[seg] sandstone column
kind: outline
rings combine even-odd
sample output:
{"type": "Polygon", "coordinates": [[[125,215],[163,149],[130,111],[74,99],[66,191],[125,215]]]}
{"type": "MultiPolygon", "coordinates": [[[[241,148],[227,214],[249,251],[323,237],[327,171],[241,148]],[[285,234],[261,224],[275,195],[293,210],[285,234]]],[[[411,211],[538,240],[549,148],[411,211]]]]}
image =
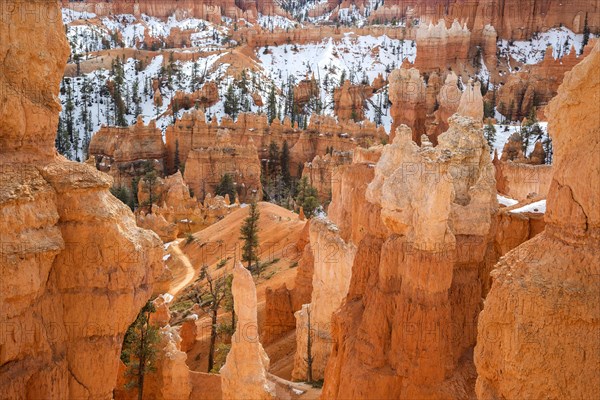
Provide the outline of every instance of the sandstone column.
{"type": "Polygon", "coordinates": [[[272,399],[275,395],[275,385],[267,379],[267,372],[270,361],[259,340],[258,333],[256,287],[250,272],[239,263],[234,267],[232,288],[235,312],[237,317],[236,330],[232,339],[232,346],[227,356],[225,365],[221,368],[220,372],[222,379],[222,390],[224,399],[272,399]]]}
{"type": "Polygon", "coordinates": [[[597,335],[600,330],[600,159],[597,152],[600,147],[600,42],[590,55],[566,75],[556,98],[548,105],[549,127],[555,149],[553,178],[548,196],[545,231],[507,254],[501,259],[492,275],[494,280],[479,319],[475,359],[478,375],[476,389],[478,398],[594,398],[600,387],[600,342],[597,335]]]}

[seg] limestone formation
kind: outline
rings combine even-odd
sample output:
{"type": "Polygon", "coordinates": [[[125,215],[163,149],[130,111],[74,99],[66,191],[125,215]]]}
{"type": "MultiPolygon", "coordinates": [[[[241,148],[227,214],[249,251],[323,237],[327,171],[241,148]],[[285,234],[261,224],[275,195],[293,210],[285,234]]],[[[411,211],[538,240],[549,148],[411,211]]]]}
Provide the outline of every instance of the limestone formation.
{"type": "Polygon", "coordinates": [[[314,262],[313,254],[311,249],[309,233],[310,227],[310,220],[304,226],[301,236],[296,244],[296,250],[301,256],[298,262],[297,268],[297,272],[292,289],[288,289],[288,285],[285,283],[276,288],[268,287],[265,292],[265,319],[262,332],[262,342],[266,345],[274,342],[296,328],[296,321],[293,313],[301,309],[302,305],[310,302],[312,290],[312,281],[314,262]]]}
{"type": "MultiPolygon", "coordinates": [[[[531,165],[520,162],[504,161],[495,157],[493,161],[496,172],[495,171],[498,192],[509,197],[520,201],[539,196],[546,197],[548,193],[552,179],[553,169],[553,165],[531,165]]],[[[505,151],[507,150],[507,146],[505,146],[505,151]]]]}
{"type": "Polygon", "coordinates": [[[466,25],[462,25],[456,19],[448,29],[444,20],[440,19],[437,24],[429,23],[421,23],[416,33],[417,56],[415,62],[415,68],[423,72],[438,71],[442,71],[454,65],[463,65],[469,62],[469,46],[471,34],[466,25]]]}
{"type": "Polygon", "coordinates": [[[74,3],[67,0],[63,0],[63,5],[75,10],[91,12],[101,16],[125,14],[132,14],[139,17],[143,14],[150,15],[160,18],[167,18],[175,14],[180,20],[184,17],[193,17],[206,20],[216,24],[220,23],[222,16],[236,19],[244,18],[255,23],[258,9],[265,15],[285,15],[284,11],[276,5],[262,1],[252,2],[228,0],[216,3],[210,0],[190,0],[178,1],[170,0],[159,2],[154,2],[122,0],[117,0],[107,3],[100,0],[88,0],[83,3],[74,3]]]}
{"type": "Polygon", "coordinates": [[[154,120],[146,127],[140,117],[135,125],[126,128],[116,127],[102,127],[92,138],[89,149],[90,156],[95,160],[97,169],[112,176],[116,185],[131,188],[133,179],[142,177],[146,171],[147,161],[151,164],[158,176],[162,176],[164,172],[166,154],[160,129],[156,128],[154,120]]]}
{"type": "Polygon", "coordinates": [[[338,228],[332,223],[324,219],[312,219],[310,226],[310,244],[314,260],[314,268],[312,278],[312,291],[311,302],[295,313],[296,319],[296,351],[292,376],[293,380],[307,380],[308,335],[311,335],[312,378],[316,380],[323,378],[327,362],[331,349],[331,333],[330,329],[332,314],[340,305],[347,294],[350,281],[352,265],[356,249],[352,244],[345,243],[340,237],[338,228]]]}
{"type": "Polygon", "coordinates": [[[593,398],[600,381],[597,366],[600,361],[600,349],[596,334],[600,328],[600,297],[598,289],[600,270],[600,160],[594,152],[600,144],[600,116],[596,107],[600,100],[600,44],[596,44],[590,55],[566,74],[557,96],[548,106],[549,126],[555,149],[553,178],[548,196],[545,231],[507,254],[500,260],[493,273],[493,284],[478,322],[478,343],[475,349],[475,359],[478,375],[476,387],[478,398],[593,398]]]}
{"type": "Polygon", "coordinates": [[[205,109],[216,104],[219,100],[219,94],[217,85],[213,82],[207,82],[202,88],[192,93],[188,93],[177,91],[171,101],[170,106],[171,112],[185,109],[189,110],[195,107],[205,109]]]}
{"type": "Polygon", "coordinates": [[[298,129],[297,124],[293,126],[287,117],[282,124],[276,119],[270,126],[265,115],[240,114],[235,122],[228,118],[223,118],[220,125],[214,120],[208,124],[202,111],[192,111],[187,113],[173,125],[166,128],[167,171],[175,173],[175,155],[177,148],[181,165],[187,166],[187,159],[193,149],[202,151],[219,146],[225,133],[227,133],[229,144],[235,146],[249,147],[251,141],[256,149],[258,159],[267,159],[269,146],[273,142],[281,149],[286,141],[290,150],[290,172],[294,177],[298,172],[298,166],[311,161],[316,155],[325,156],[329,149],[340,151],[350,151],[357,147],[367,147],[373,143],[378,143],[387,137],[383,128],[369,122],[355,123],[351,121],[339,123],[330,116],[313,115],[306,130],[298,129]]]}
{"type": "Polygon", "coordinates": [[[447,75],[443,86],[441,87],[436,99],[439,106],[438,110],[435,111],[435,115],[436,125],[434,133],[435,138],[448,129],[448,125],[447,121],[458,109],[462,95],[460,90],[458,87],[458,78],[454,72],[452,72],[447,75]]]}
{"type": "Polygon", "coordinates": [[[232,144],[229,134],[226,130],[218,133],[218,139],[212,146],[205,148],[196,148],[188,154],[184,176],[193,192],[202,199],[209,193],[214,193],[223,176],[228,173],[232,178],[241,201],[245,202],[260,201],[262,197],[262,188],[260,179],[261,169],[257,151],[253,143],[243,146],[232,144]]]}
{"type": "Polygon", "coordinates": [[[360,121],[364,119],[364,110],[366,99],[372,95],[373,89],[367,85],[351,85],[349,80],[346,80],[342,86],[334,90],[334,110],[339,120],[344,121],[351,120],[356,121],[360,121]]]}
{"type": "Polygon", "coordinates": [[[221,369],[223,398],[272,399],[275,395],[275,385],[267,379],[267,372],[269,365],[269,359],[260,342],[258,334],[257,307],[256,287],[251,273],[239,263],[234,266],[232,290],[234,301],[234,306],[237,318],[235,331],[232,341],[231,348],[227,356],[225,365],[221,369]]]}
{"type": "Polygon", "coordinates": [[[307,178],[310,185],[316,188],[319,195],[320,204],[324,204],[330,201],[331,197],[332,184],[339,178],[336,173],[338,167],[350,163],[352,159],[352,152],[346,152],[334,151],[330,154],[323,156],[318,155],[310,162],[305,163],[303,169],[302,176],[307,178]]]}
{"type": "MultiPolygon", "coordinates": [[[[442,4],[430,1],[412,0],[386,0],[383,5],[373,11],[369,18],[373,21],[388,21],[414,18],[423,21],[438,21],[442,18],[452,21],[456,20],[466,22],[469,29],[473,31],[476,36],[483,36],[487,26],[494,26],[498,31],[498,36],[505,39],[520,40],[528,39],[534,32],[538,32],[548,27],[563,25],[576,32],[582,32],[584,18],[587,12],[589,26],[598,28],[600,24],[600,17],[592,4],[583,0],[576,0],[571,3],[571,7],[565,8],[563,2],[552,0],[545,3],[541,12],[540,4],[533,0],[509,0],[501,2],[486,0],[467,2],[456,0],[450,0],[442,4]]],[[[323,13],[331,9],[323,8],[323,13]]]]}
{"type": "Polygon", "coordinates": [[[484,114],[483,109],[483,101],[481,93],[481,86],[480,82],[475,82],[469,81],[462,94],[457,111],[461,116],[469,117],[478,122],[482,122],[484,114]]]}
{"type": "MultiPolygon", "coordinates": [[[[156,345],[156,359],[154,363],[155,369],[144,376],[144,389],[143,398],[151,400],[162,400],[179,399],[183,400],[200,398],[215,399],[221,399],[220,387],[222,379],[217,375],[190,371],[186,363],[187,358],[186,349],[192,344],[195,339],[196,328],[195,323],[197,318],[195,314],[190,315],[179,328],[170,326],[169,322],[171,318],[168,306],[172,298],[167,295],[161,295],[153,301],[157,310],[150,315],[150,324],[158,328],[160,341],[156,345]]],[[[114,392],[115,400],[131,400],[137,397],[137,387],[131,387],[127,384],[131,378],[126,375],[126,367],[121,363],[117,386],[114,392]]]]}
{"type": "Polygon", "coordinates": [[[364,232],[356,253],[348,296],[340,309],[334,314],[332,332],[334,342],[325,377],[323,396],[329,398],[411,399],[416,398],[473,398],[474,368],[469,356],[475,342],[475,323],[483,290],[478,270],[485,260],[497,204],[493,171],[488,147],[475,120],[459,116],[450,118],[448,131],[441,135],[435,148],[425,138],[421,147],[414,143],[410,129],[404,126],[399,129],[393,143],[385,147],[375,169],[375,175],[366,192],[366,199],[380,209],[381,219],[388,231],[368,230],[364,232]]]}
{"type": "Polygon", "coordinates": [[[497,97],[498,111],[511,120],[519,120],[530,115],[533,109],[547,104],[556,94],[565,74],[569,71],[592,51],[594,40],[593,38],[580,56],[573,46],[569,53],[558,59],[554,59],[552,47],[547,47],[543,61],[534,65],[524,65],[520,71],[509,75],[505,84],[498,90],[497,97]]]}
{"type": "Polygon", "coordinates": [[[68,51],[58,3],[45,1],[13,1],[9,8],[4,1],[0,9],[0,53],[4,61],[0,66],[0,211],[3,220],[0,226],[0,296],[1,312],[0,390],[2,397],[15,399],[26,398],[64,399],[69,398],[111,398],[116,382],[121,344],[125,331],[150,296],[155,279],[162,271],[162,245],[155,234],[137,227],[132,212],[108,192],[113,179],[86,164],[70,162],[56,155],[53,144],[57,129],[60,106],[57,98],[68,51]]]}
{"type": "Polygon", "coordinates": [[[426,110],[425,103],[426,85],[418,70],[414,68],[409,69],[401,68],[393,71],[389,76],[389,98],[392,104],[390,112],[393,119],[390,135],[392,141],[396,133],[396,128],[403,124],[408,126],[412,129],[414,141],[419,142],[422,134],[425,134],[425,124],[426,110]]]}
{"type": "Polygon", "coordinates": [[[367,187],[374,177],[375,165],[380,158],[383,147],[382,145],[365,149],[355,149],[352,164],[342,166],[335,170],[336,179],[332,183],[332,201],[328,209],[328,215],[338,228],[342,239],[347,242],[351,242],[357,245],[368,232],[378,232],[384,235],[387,229],[381,221],[379,207],[367,202],[365,197],[367,187]]]}

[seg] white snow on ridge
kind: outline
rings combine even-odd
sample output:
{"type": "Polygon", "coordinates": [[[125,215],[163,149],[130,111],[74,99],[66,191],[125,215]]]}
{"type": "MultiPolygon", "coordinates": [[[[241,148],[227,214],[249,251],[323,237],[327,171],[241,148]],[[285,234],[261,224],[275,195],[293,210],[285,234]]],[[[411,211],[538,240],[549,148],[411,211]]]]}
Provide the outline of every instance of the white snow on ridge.
{"type": "Polygon", "coordinates": [[[498,203],[507,207],[509,207],[518,204],[518,201],[499,194],[497,196],[498,203]]]}
{"type": "Polygon", "coordinates": [[[368,20],[366,18],[354,4],[353,4],[346,8],[339,9],[338,14],[339,21],[342,23],[360,27],[364,26],[368,20]]]}
{"type": "MultiPolygon", "coordinates": [[[[263,47],[257,50],[257,55],[266,76],[275,83],[276,87],[282,87],[288,82],[288,78],[293,77],[296,82],[312,75],[319,81],[321,89],[321,100],[324,107],[324,113],[332,115],[333,107],[332,88],[339,84],[343,75],[351,82],[357,84],[364,82],[370,84],[380,74],[384,77],[393,69],[399,67],[404,59],[408,59],[413,64],[416,57],[416,47],[413,41],[390,39],[386,34],[378,37],[370,36],[356,36],[352,33],[348,33],[339,41],[329,38],[319,43],[301,45],[289,44],[272,47],[263,47]]],[[[368,116],[375,113],[367,111],[368,116]]]]}
{"type": "Polygon", "coordinates": [[[524,206],[510,211],[512,213],[523,213],[527,212],[532,213],[540,213],[542,214],[546,212],[546,200],[544,199],[524,206]]]}
{"type": "Polygon", "coordinates": [[[99,51],[104,49],[103,41],[110,41],[110,35],[105,31],[94,25],[88,24],[83,24],[81,25],[67,25],[66,35],[71,48],[71,54],[73,55],[77,54],[82,55],[91,52],[99,51]]]}
{"type": "Polygon", "coordinates": [[[275,15],[275,16],[259,14],[257,21],[258,25],[262,27],[263,29],[267,29],[272,31],[277,28],[282,29],[291,29],[300,24],[297,22],[281,16],[275,15]]]}
{"type": "MultiPolygon", "coordinates": [[[[498,153],[498,157],[501,157],[504,146],[512,134],[516,132],[520,132],[522,126],[514,124],[496,124],[494,126],[496,130],[496,137],[493,146],[492,150],[496,150],[498,153]]],[[[547,122],[537,122],[543,133],[542,141],[548,137],[547,122]]],[[[535,138],[531,138],[530,142],[528,144],[525,154],[526,156],[530,155],[534,148],[536,142],[535,138]]]]}
{"type": "Polygon", "coordinates": [[[77,11],[67,8],[62,8],[62,19],[64,24],[69,24],[77,20],[85,20],[89,19],[96,18],[96,14],[88,12],[81,12],[77,11]]]}
{"type": "Polygon", "coordinates": [[[386,74],[386,67],[399,67],[404,59],[408,59],[413,64],[416,57],[416,48],[410,40],[399,40],[391,39],[385,35],[379,37],[367,36],[354,37],[348,33],[340,42],[329,38],[317,44],[298,45],[288,44],[275,47],[260,48],[257,55],[267,74],[276,81],[287,80],[288,76],[293,75],[300,80],[310,72],[314,72],[316,77],[320,74],[322,79],[326,74],[339,78],[344,70],[346,70],[346,78],[359,82],[364,72],[367,76],[370,84],[379,73],[386,74]]]}
{"type": "Polygon", "coordinates": [[[542,33],[536,33],[532,39],[528,41],[518,41],[510,42],[506,40],[500,40],[498,43],[498,50],[500,54],[505,56],[509,55],[517,61],[526,64],[538,64],[543,60],[547,47],[552,46],[554,60],[569,54],[573,45],[578,55],[581,51],[583,40],[583,34],[576,34],[564,27],[560,28],[554,28],[542,33]]]}

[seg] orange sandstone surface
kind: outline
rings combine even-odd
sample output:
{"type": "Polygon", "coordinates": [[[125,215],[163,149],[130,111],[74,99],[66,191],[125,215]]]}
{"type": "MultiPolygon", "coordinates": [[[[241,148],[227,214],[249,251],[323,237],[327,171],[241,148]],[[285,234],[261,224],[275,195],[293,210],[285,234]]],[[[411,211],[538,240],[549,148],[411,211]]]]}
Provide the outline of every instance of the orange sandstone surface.
{"type": "Polygon", "coordinates": [[[0,211],[2,221],[0,228],[0,295],[2,335],[0,341],[0,391],[3,398],[111,398],[116,383],[121,345],[125,331],[152,293],[154,281],[162,272],[162,245],[155,233],[137,227],[132,212],[109,193],[110,177],[85,164],[69,162],[55,154],[54,143],[60,107],[57,97],[68,50],[57,1],[15,1],[8,10],[3,2],[0,12],[0,53],[4,61],[0,66],[0,211]]]}

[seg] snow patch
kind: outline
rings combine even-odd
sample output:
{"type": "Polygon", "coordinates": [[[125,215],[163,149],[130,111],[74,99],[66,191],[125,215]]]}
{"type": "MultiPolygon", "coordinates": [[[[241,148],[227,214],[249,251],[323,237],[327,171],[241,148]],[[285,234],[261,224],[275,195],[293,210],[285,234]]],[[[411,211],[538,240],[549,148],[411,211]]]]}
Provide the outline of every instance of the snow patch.
{"type": "Polygon", "coordinates": [[[497,197],[498,203],[507,207],[509,207],[518,204],[518,201],[508,197],[498,194],[497,197]]]}
{"type": "Polygon", "coordinates": [[[512,213],[526,213],[524,212],[533,213],[539,213],[544,214],[546,211],[546,201],[545,199],[527,205],[510,211],[512,213]]]}

